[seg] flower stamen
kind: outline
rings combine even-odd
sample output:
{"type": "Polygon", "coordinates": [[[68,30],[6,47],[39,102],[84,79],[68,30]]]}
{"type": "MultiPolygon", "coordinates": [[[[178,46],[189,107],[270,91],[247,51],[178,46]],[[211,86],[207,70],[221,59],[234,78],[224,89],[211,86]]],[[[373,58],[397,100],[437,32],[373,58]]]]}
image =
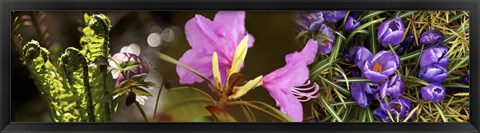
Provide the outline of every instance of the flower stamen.
{"type": "Polygon", "coordinates": [[[375,63],[374,68],[373,68],[375,72],[381,72],[383,67],[382,66],[381,64],[377,63],[375,63]]]}
{"type": "Polygon", "coordinates": [[[318,92],[320,88],[317,83],[313,82],[312,82],[309,80],[307,80],[304,84],[304,85],[297,87],[293,87],[292,90],[293,95],[299,100],[299,101],[304,102],[308,101],[319,96],[319,94],[318,92]]]}
{"type": "Polygon", "coordinates": [[[330,44],[331,43],[327,40],[325,40],[322,42],[325,46],[329,46],[330,44]]]}

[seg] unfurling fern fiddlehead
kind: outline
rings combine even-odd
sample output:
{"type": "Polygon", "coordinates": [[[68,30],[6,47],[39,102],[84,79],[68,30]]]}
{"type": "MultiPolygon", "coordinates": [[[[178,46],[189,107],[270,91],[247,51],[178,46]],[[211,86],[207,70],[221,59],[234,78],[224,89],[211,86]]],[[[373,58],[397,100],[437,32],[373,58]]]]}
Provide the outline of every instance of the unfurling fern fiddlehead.
{"type": "Polygon", "coordinates": [[[84,35],[80,41],[82,48],[80,51],[74,48],[67,48],[59,59],[57,67],[51,63],[48,59],[50,52],[46,49],[41,47],[37,41],[33,40],[27,43],[23,49],[23,55],[26,65],[32,76],[35,82],[41,89],[48,99],[52,117],[54,122],[106,122],[110,121],[110,103],[112,99],[113,81],[111,74],[107,72],[107,59],[109,51],[108,44],[109,42],[108,33],[110,29],[110,20],[104,14],[95,14],[91,15],[85,14],[85,21],[87,25],[83,30],[84,35]]]}

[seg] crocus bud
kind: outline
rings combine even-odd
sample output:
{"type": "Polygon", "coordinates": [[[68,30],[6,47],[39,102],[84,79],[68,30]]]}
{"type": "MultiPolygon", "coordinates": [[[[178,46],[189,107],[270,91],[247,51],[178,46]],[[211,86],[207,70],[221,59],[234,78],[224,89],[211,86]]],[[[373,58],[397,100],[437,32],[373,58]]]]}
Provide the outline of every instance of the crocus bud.
{"type": "Polygon", "coordinates": [[[447,47],[443,46],[436,46],[425,50],[422,55],[420,61],[420,66],[423,67],[428,66],[434,64],[439,64],[440,66],[447,67],[447,66],[449,62],[449,58],[447,53],[449,49],[447,47]]]}
{"type": "Polygon", "coordinates": [[[362,24],[354,18],[352,17],[348,17],[346,22],[345,25],[345,29],[347,32],[351,32],[358,28],[358,27],[362,24]]]}
{"type": "Polygon", "coordinates": [[[319,47],[318,48],[318,53],[321,54],[326,54],[330,53],[333,48],[333,47],[335,41],[335,37],[331,28],[328,26],[324,24],[322,24],[320,28],[320,33],[334,41],[330,41],[326,39],[322,38],[321,37],[317,39],[319,47]]]}
{"type": "Polygon", "coordinates": [[[435,82],[439,83],[444,81],[447,78],[448,74],[446,68],[438,64],[434,64],[429,66],[423,67],[421,68],[419,72],[419,78],[424,80],[430,83],[434,83],[435,82]]]}
{"type": "Polygon", "coordinates": [[[389,47],[388,45],[396,46],[402,42],[402,38],[405,31],[403,22],[402,22],[401,18],[397,17],[396,18],[392,20],[388,20],[382,23],[379,27],[377,34],[378,41],[382,44],[382,46],[387,48],[389,47]]]}
{"type": "Polygon", "coordinates": [[[404,83],[402,77],[398,75],[394,75],[390,80],[388,80],[381,85],[380,88],[380,97],[383,98],[386,96],[391,96],[395,98],[397,98],[403,94],[404,92],[404,83]]]}
{"type": "Polygon", "coordinates": [[[308,30],[309,32],[313,32],[318,30],[323,23],[324,21],[323,12],[321,11],[302,11],[297,13],[296,12],[295,16],[297,24],[304,30],[308,30]]]}
{"type": "Polygon", "coordinates": [[[428,31],[424,31],[419,38],[418,42],[420,46],[422,45],[426,45],[426,46],[430,45],[435,44],[443,45],[444,37],[442,33],[440,31],[436,30],[426,30],[428,31]]]}
{"type": "Polygon", "coordinates": [[[323,13],[325,20],[326,22],[327,20],[327,22],[335,24],[336,23],[340,20],[341,20],[345,17],[346,13],[346,11],[324,11],[324,15],[323,13]]]}
{"type": "Polygon", "coordinates": [[[402,54],[414,43],[415,39],[414,35],[412,34],[407,34],[405,38],[402,42],[401,44],[400,42],[400,48],[397,50],[397,54],[402,54]]]}
{"type": "Polygon", "coordinates": [[[350,47],[347,52],[345,52],[343,57],[345,61],[349,62],[350,63],[356,62],[355,61],[355,57],[356,53],[359,49],[360,47],[364,47],[362,46],[352,46],[354,47],[350,47]]]}
{"type": "Polygon", "coordinates": [[[369,107],[371,98],[369,98],[370,95],[365,92],[363,88],[365,83],[352,83],[350,87],[352,96],[356,103],[361,107],[365,108],[369,107]]]}
{"type": "Polygon", "coordinates": [[[439,83],[430,83],[430,85],[429,86],[425,86],[421,88],[421,94],[423,99],[431,101],[436,103],[440,102],[444,99],[445,95],[445,90],[443,86],[439,83]]]}

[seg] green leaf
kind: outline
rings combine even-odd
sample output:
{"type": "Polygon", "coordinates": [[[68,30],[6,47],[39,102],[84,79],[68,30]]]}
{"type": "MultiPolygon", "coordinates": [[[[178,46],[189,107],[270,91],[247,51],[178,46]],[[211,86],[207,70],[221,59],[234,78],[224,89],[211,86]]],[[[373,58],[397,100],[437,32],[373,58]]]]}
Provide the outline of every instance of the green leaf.
{"type": "Polygon", "coordinates": [[[220,122],[237,122],[236,120],[231,114],[224,110],[216,107],[214,106],[207,106],[206,108],[212,115],[215,121],[220,122]]]}
{"type": "Polygon", "coordinates": [[[283,113],[277,109],[265,103],[256,101],[234,101],[226,104],[235,105],[244,105],[250,107],[257,110],[261,112],[267,116],[276,120],[280,122],[293,122],[293,119],[287,115],[283,113]]]}
{"type": "Polygon", "coordinates": [[[400,18],[404,18],[409,16],[419,11],[409,11],[404,13],[403,13],[399,15],[400,18]]]}
{"type": "Polygon", "coordinates": [[[371,25],[382,22],[385,18],[381,18],[379,19],[375,19],[377,20],[370,21],[360,26],[351,33],[350,34],[347,38],[346,43],[347,44],[348,44],[355,34],[362,31],[364,29],[370,26],[371,25]]]}
{"type": "Polygon", "coordinates": [[[258,76],[258,77],[254,79],[249,81],[244,85],[235,89],[234,90],[233,94],[228,97],[230,99],[237,99],[244,95],[249,91],[255,88],[260,85],[262,80],[263,80],[263,76],[258,76]]]}
{"type": "Polygon", "coordinates": [[[67,115],[71,115],[79,117],[81,119],[73,120],[66,120],[69,121],[84,121],[82,120],[91,121],[95,121],[94,116],[93,101],[88,82],[88,69],[86,60],[83,56],[77,49],[70,47],[65,50],[64,54],[62,54],[58,61],[59,65],[59,72],[62,77],[65,77],[64,84],[66,88],[65,90],[57,90],[64,92],[56,96],[60,98],[59,103],[69,114],[67,115]],[[75,109],[67,109],[70,107],[75,109]]]}
{"type": "Polygon", "coordinates": [[[341,118],[337,115],[337,113],[330,105],[325,98],[326,97],[320,97],[320,102],[321,104],[329,113],[331,115],[339,122],[343,122],[341,118]]]}
{"type": "Polygon", "coordinates": [[[434,105],[437,110],[439,113],[439,114],[441,117],[443,121],[444,122],[448,122],[448,121],[445,116],[441,108],[438,106],[441,106],[437,104],[439,103],[435,103],[434,105]]]}
{"type": "Polygon", "coordinates": [[[468,64],[469,58],[467,55],[466,57],[464,57],[457,63],[451,68],[450,69],[448,72],[448,74],[449,74],[458,68],[462,65],[468,64]]]}
{"type": "Polygon", "coordinates": [[[360,21],[364,21],[369,20],[369,19],[379,15],[380,14],[384,13],[385,12],[387,11],[371,11],[368,13],[360,19],[358,20],[360,21]]]}
{"type": "Polygon", "coordinates": [[[139,87],[133,87],[132,90],[132,92],[136,94],[136,95],[143,96],[152,96],[152,94],[151,94],[147,91],[139,87]]]}
{"type": "Polygon", "coordinates": [[[123,62],[118,65],[120,70],[127,71],[132,70],[138,68],[140,65],[140,63],[136,61],[127,61],[123,62]]]}
{"type": "MultiPolygon", "coordinates": [[[[377,52],[377,46],[378,48],[377,39],[377,33],[376,35],[377,31],[375,29],[375,24],[373,24],[368,27],[370,38],[369,39],[370,46],[370,50],[371,50],[373,55],[375,55],[377,52]]],[[[370,21],[373,21],[373,18],[370,18],[370,21]]]]}
{"type": "Polygon", "coordinates": [[[172,88],[162,92],[163,93],[167,93],[159,100],[164,102],[163,110],[159,110],[160,112],[155,119],[162,121],[187,122],[192,121],[201,116],[211,115],[211,113],[204,108],[206,107],[215,105],[215,100],[206,93],[198,89],[190,87],[175,87],[177,88],[172,88]]]}
{"type": "Polygon", "coordinates": [[[346,89],[341,86],[340,86],[333,82],[321,76],[318,76],[319,78],[327,84],[331,86],[336,89],[343,94],[347,95],[351,95],[350,91],[346,89]]]}
{"type": "Polygon", "coordinates": [[[110,24],[110,19],[106,16],[102,14],[95,14],[89,15],[85,12],[84,17],[84,18],[86,26],[82,31],[83,35],[80,40],[80,43],[82,47],[81,53],[86,57],[88,63],[94,62],[98,57],[108,57],[109,51],[109,33],[111,25],[110,24]]]}

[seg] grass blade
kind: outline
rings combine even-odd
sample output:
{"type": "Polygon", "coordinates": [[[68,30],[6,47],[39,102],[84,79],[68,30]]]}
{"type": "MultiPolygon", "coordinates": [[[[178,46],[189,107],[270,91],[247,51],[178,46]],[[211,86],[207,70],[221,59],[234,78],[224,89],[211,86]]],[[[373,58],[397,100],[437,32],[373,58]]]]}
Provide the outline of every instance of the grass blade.
{"type": "Polygon", "coordinates": [[[324,97],[320,97],[320,102],[330,114],[334,117],[336,121],[343,122],[342,120],[337,114],[334,109],[330,106],[329,105],[329,104],[325,98],[324,97]]]}

